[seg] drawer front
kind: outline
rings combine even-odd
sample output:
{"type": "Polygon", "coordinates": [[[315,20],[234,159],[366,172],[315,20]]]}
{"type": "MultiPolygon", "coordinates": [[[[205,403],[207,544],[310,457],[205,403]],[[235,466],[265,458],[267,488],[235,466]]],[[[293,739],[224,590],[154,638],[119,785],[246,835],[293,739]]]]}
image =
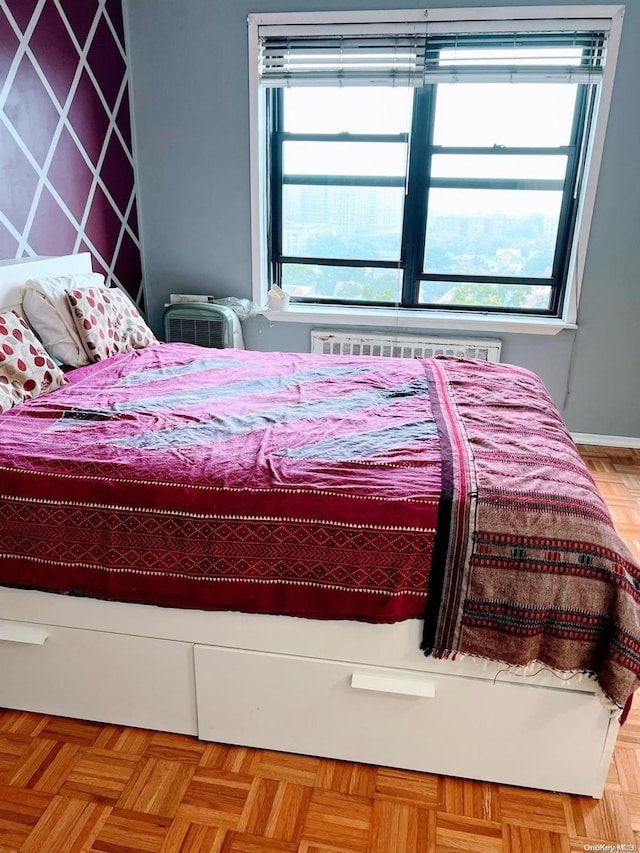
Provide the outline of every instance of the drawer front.
{"type": "Polygon", "coordinates": [[[91,720],[191,734],[197,734],[192,644],[100,632],[0,620],[0,706],[91,720]]]}
{"type": "Polygon", "coordinates": [[[609,715],[596,697],[585,693],[496,683],[488,680],[462,678],[295,657],[196,645],[195,652],[199,737],[212,740],[520,785],[596,795],[605,781],[607,758],[602,756],[609,729],[609,715]]]}

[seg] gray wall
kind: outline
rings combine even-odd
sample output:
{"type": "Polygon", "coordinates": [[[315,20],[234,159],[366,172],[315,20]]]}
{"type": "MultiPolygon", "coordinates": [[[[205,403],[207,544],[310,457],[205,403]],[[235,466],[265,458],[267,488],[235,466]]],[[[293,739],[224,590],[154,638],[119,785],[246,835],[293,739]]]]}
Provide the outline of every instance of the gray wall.
{"type": "MultiPolygon", "coordinates": [[[[159,330],[162,306],[172,290],[251,297],[247,16],[250,12],[405,7],[423,5],[409,0],[150,0],[126,0],[144,270],[151,323],[159,330]]],[[[592,230],[584,274],[578,332],[564,331],[556,336],[504,335],[503,360],[524,365],[542,376],[572,431],[640,437],[640,153],[640,1],[628,0],[592,230]]],[[[260,316],[244,325],[247,346],[264,350],[309,351],[309,325],[270,323],[260,316]]],[[[497,5],[468,0],[439,0],[431,6],[466,6],[497,5]]],[[[522,0],[501,5],[522,5],[522,0]]]]}

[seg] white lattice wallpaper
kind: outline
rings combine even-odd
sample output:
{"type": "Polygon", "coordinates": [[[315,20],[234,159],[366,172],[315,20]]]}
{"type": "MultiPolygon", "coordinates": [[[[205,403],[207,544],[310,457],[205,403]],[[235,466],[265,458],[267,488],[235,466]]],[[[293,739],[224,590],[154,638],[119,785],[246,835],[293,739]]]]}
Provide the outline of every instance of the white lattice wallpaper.
{"type": "Polygon", "coordinates": [[[0,0],[0,257],[7,258],[91,251],[94,268],[141,300],[141,271],[130,124],[128,82],[121,0],[0,0]]]}

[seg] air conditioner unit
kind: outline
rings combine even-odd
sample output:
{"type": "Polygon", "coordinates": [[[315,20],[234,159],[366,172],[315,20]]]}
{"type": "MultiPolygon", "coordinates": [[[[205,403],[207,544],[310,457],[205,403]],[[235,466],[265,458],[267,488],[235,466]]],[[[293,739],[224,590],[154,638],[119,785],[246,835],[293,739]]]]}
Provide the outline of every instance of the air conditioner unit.
{"type": "Polygon", "coordinates": [[[239,319],[235,313],[226,306],[206,303],[178,303],[169,305],[165,308],[164,317],[165,341],[170,342],[183,342],[205,347],[220,348],[234,347],[243,349],[242,333],[239,319]]]}

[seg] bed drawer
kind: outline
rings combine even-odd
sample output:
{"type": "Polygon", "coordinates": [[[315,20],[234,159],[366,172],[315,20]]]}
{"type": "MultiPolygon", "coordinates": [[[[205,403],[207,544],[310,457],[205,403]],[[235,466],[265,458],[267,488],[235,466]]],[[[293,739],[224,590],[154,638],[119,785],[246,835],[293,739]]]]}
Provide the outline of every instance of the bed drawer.
{"type": "Polygon", "coordinates": [[[345,663],[196,645],[195,652],[199,736],[205,739],[405,768],[547,789],[548,778],[560,779],[566,791],[594,795],[606,776],[600,749],[591,749],[588,756],[579,744],[606,742],[608,713],[593,694],[431,674],[409,670],[395,670],[345,663]]]}
{"type": "Polygon", "coordinates": [[[192,734],[197,734],[192,644],[86,630],[0,620],[0,706],[92,720],[192,734]]]}

